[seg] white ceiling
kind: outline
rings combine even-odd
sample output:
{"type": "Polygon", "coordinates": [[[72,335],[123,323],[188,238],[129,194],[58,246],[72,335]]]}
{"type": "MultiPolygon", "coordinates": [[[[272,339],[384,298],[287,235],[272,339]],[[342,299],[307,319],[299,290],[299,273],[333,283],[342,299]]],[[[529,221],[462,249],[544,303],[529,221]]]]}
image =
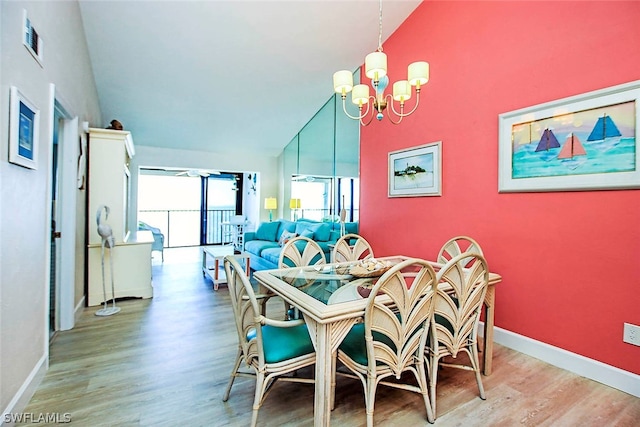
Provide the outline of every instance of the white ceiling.
{"type": "MultiPolygon", "coordinates": [[[[375,0],[346,1],[334,0],[312,1],[301,0],[211,1],[115,1],[79,0],[105,127],[113,119],[117,119],[133,134],[137,145],[228,153],[250,151],[257,154],[277,155],[333,93],[332,73],[341,69],[354,70],[364,62],[365,55],[377,49],[379,2],[375,0]]],[[[383,42],[419,4],[420,0],[402,0],[383,2],[383,42]]]]}

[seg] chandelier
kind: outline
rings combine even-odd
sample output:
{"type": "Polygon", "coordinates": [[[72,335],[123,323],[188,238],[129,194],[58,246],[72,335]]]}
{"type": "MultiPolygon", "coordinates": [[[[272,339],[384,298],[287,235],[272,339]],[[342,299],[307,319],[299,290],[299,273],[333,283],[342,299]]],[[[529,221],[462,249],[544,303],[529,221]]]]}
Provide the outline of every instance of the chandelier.
{"type": "Polygon", "coordinates": [[[387,118],[394,124],[399,124],[403,118],[412,114],[418,108],[421,86],[429,80],[429,63],[422,61],[411,63],[408,67],[408,80],[401,80],[393,83],[393,95],[383,93],[390,83],[387,73],[387,57],[382,48],[382,0],[380,0],[379,17],[379,34],[377,50],[367,55],[365,59],[365,74],[370,80],[375,93],[372,97],[369,93],[369,86],[364,84],[353,85],[353,73],[344,69],[333,74],[334,91],[341,95],[344,113],[350,118],[358,121],[364,126],[370,124],[374,116],[379,122],[383,119],[385,109],[387,118]],[[348,92],[352,92],[352,103],[358,106],[359,112],[358,116],[353,116],[346,111],[346,97],[348,92]],[[409,113],[404,111],[405,102],[413,96],[411,86],[415,86],[416,97],[415,104],[409,113]],[[395,107],[394,102],[399,103],[399,112],[395,107]]]}

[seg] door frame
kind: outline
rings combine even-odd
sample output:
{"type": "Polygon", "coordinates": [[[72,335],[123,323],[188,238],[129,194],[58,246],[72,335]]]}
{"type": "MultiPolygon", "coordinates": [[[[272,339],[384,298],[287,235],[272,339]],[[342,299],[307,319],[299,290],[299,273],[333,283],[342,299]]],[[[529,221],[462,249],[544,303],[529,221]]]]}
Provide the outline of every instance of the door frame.
{"type": "MultiPolygon", "coordinates": [[[[53,157],[52,159],[54,123],[57,111],[62,118],[59,127],[58,152],[58,195],[55,215],[59,218],[57,228],[61,235],[56,245],[59,249],[56,258],[56,311],[54,331],[72,329],[75,323],[75,295],[76,227],[77,183],[79,140],[78,117],[72,113],[67,104],[56,91],[53,82],[50,86],[50,105],[51,116],[50,121],[51,137],[48,163],[47,214],[47,231],[49,235],[51,216],[53,157]]],[[[47,296],[49,291],[51,266],[50,261],[50,256],[47,256],[47,296]]],[[[48,328],[50,307],[47,303],[46,315],[48,328]]],[[[47,235],[47,245],[49,248],[51,236],[47,235]]]]}

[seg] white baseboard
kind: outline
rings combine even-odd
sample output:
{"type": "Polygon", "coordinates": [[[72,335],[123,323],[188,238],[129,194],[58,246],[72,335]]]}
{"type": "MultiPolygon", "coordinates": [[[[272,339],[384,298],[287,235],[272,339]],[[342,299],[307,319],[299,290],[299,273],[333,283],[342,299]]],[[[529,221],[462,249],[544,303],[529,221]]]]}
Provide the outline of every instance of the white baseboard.
{"type": "Polygon", "coordinates": [[[48,355],[44,354],[33,369],[20,388],[14,397],[9,403],[6,409],[3,410],[2,417],[0,420],[0,426],[13,426],[15,422],[7,423],[5,421],[6,416],[10,414],[22,413],[35,393],[37,388],[42,381],[47,371],[48,365],[48,355]]]}
{"type": "MultiPolygon", "coordinates": [[[[494,342],[522,353],[533,357],[560,368],[617,389],[640,398],[640,376],[624,370],[603,363],[527,337],[496,327],[494,331],[494,342]]],[[[479,328],[479,333],[483,333],[483,324],[479,328]]]]}

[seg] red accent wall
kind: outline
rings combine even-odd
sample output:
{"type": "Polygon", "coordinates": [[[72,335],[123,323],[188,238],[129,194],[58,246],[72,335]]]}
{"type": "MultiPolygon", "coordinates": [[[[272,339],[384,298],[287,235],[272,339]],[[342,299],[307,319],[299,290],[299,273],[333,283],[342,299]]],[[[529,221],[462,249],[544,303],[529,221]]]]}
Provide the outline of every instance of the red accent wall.
{"type": "Polygon", "coordinates": [[[640,2],[427,2],[423,2],[383,46],[389,61],[390,81],[405,78],[408,63],[425,59],[431,66],[430,80],[423,89],[420,108],[396,127],[385,120],[361,129],[361,232],[380,255],[402,254],[433,259],[444,242],[455,235],[470,235],[480,242],[491,269],[504,277],[497,289],[496,326],[640,375],[640,347],[622,342],[623,322],[640,324],[640,190],[527,193],[498,193],[498,114],[640,79],[640,2]],[[437,141],[443,143],[443,193],[442,197],[387,198],[387,152],[437,141]]]}

